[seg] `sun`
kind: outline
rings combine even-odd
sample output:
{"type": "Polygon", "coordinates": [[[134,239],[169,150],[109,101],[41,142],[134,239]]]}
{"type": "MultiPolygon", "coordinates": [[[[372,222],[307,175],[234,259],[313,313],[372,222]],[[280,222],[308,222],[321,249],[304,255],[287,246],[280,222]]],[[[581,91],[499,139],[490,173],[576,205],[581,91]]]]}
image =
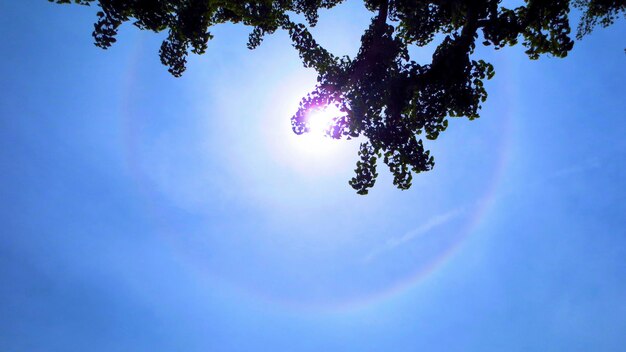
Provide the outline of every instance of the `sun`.
{"type": "Polygon", "coordinates": [[[297,103],[306,92],[299,88],[302,84],[303,77],[296,75],[287,82],[277,86],[275,93],[271,97],[263,114],[271,117],[272,121],[259,121],[259,127],[264,133],[264,142],[269,147],[268,152],[277,167],[283,167],[290,172],[294,172],[299,177],[309,180],[325,177],[335,177],[337,173],[346,171],[344,165],[349,165],[350,173],[358,146],[344,138],[336,139],[327,135],[329,130],[333,126],[335,118],[345,116],[347,112],[342,112],[334,103],[312,107],[304,115],[305,133],[298,134],[294,131],[290,118],[298,107],[297,103]]]}
{"type": "Polygon", "coordinates": [[[295,135],[295,142],[302,156],[307,155],[311,157],[330,158],[337,146],[337,140],[329,136],[328,133],[335,123],[334,119],[343,115],[340,109],[332,103],[328,105],[314,108],[308,111],[306,117],[307,132],[300,135],[295,135]]]}
{"type": "Polygon", "coordinates": [[[338,141],[328,135],[328,130],[334,126],[334,119],[344,114],[338,107],[333,104],[314,108],[308,111],[306,118],[307,132],[300,135],[291,134],[293,152],[297,153],[297,159],[310,162],[316,159],[316,163],[321,162],[325,164],[329,164],[330,159],[334,159],[340,147],[338,141]]]}
{"type": "Polygon", "coordinates": [[[335,104],[331,104],[323,107],[318,107],[310,110],[307,115],[307,124],[309,131],[308,133],[321,137],[325,137],[329,129],[333,126],[334,122],[334,118],[341,116],[343,114],[339,108],[335,104]]]}

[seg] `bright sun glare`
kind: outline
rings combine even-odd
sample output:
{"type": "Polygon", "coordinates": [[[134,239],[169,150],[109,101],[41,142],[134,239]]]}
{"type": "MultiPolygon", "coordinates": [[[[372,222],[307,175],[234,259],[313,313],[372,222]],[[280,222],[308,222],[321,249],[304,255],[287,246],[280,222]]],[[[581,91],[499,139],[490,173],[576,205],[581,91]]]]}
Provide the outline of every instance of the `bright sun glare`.
{"type": "Polygon", "coordinates": [[[320,136],[324,136],[328,130],[333,124],[333,118],[340,116],[342,113],[338,107],[333,104],[324,107],[318,108],[312,110],[308,113],[307,122],[309,129],[309,133],[314,134],[320,136]]]}
{"type": "Polygon", "coordinates": [[[333,119],[342,115],[340,109],[333,104],[326,106],[313,109],[308,112],[307,117],[308,132],[301,135],[292,135],[294,144],[298,155],[297,159],[302,160],[307,160],[310,158],[325,160],[324,163],[328,164],[329,159],[334,158],[331,156],[338,151],[337,141],[326,135],[328,131],[333,125],[333,119]]]}

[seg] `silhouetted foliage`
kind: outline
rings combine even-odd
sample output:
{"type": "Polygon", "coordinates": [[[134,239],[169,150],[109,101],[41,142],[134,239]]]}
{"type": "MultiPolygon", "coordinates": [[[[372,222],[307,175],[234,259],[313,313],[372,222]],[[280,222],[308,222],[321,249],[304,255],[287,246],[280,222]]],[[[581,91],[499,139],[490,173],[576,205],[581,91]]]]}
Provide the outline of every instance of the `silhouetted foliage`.
{"type": "Polygon", "coordinates": [[[93,34],[96,45],[106,49],[114,42],[118,29],[123,22],[132,22],[136,27],[157,32],[168,30],[159,53],[162,62],[175,77],[184,73],[187,53],[203,54],[212,35],[209,30],[212,26],[227,22],[243,24],[252,28],[247,46],[252,49],[260,44],[264,36],[280,29],[287,31],[305,67],[314,68],[318,74],[318,83],[314,90],[302,99],[298,110],[292,118],[292,127],[296,134],[308,132],[307,111],[334,103],[342,112],[328,132],[332,138],[366,137],[359,150],[356,174],[349,184],[360,194],[367,194],[377,178],[377,160],[382,159],[393,175],[395,185],[402,190],[410,188],[413,174],[433,169],[434,159],[424,147],[422,137],[433,140],[447,128],[449,117],[478,118],[481,105],[487,98],[484,81],[494,76],[492,64],[471,58],[477,42],[497,49],[522,43],[530,59],[537,59],[542,55],[565,57],[573,46],[568,16],[573,6],[583,11],[576,37],[581,38],[598,25],[607,26],[626,11],[626,0],[527,0],[517,8],[506,8],[497,0],[364,0],[365,7],[376,14],[362,37],[360,50],[355,58],[335,56],[319,45],[307,29],[317,23],[319,10],[336,6],[343,0],[281,0],[275,1],[185,0],[49,0],[59,3],[96,4],[101,8],[93,34]],[[410,59],[408,47],[429,45],[436,38],[441,38],[430,63],[420,64],[410,59]],[[291,21],[293,14],[303,15],[307,24],[291,21]]]}

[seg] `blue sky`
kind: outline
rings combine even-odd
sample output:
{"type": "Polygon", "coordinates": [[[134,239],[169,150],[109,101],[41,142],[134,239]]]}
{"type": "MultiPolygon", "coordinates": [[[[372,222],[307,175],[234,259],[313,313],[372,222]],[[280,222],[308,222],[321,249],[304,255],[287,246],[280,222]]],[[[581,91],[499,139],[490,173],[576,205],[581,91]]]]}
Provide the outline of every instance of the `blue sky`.
{"type": "MultiPolygon", "coordinates": [[[[437,159],[434,171],[417,176],[410,191],[395,190],[385,169],[369,196],[358,196],[348,185],[356,159],[356,141],[321,141],[292,134],[289,120],[299,101],[315,84],[315,73],[303,68],[284,34],[273,35],[254,51],[245,49],[247,29],[228,25],[216,28],[206,56],[191,58],[186,75],[173,79],[157,59],[160,36],[124,27],[116,45],[106,52],[92,46],[93,8],[53,5],[43,1],[0,2],[1,66],[0,135],[0,351],[384,351],[621,351],[626,343],[626,158],[624,20],[579,42],[568,58],[528,61],[520,48],[476,53],[494,63],[497,76],[488,84],[489,98],[478,120],[455,119],[437,141],[428,144],[437,159]]],[[[316,33],[320,42],[336,53],[354,54],[370,15],[354,0],[322,14],[316,33]]],[[[431,52],[415,50],[416,59],[427,58],[431,52]]]]}

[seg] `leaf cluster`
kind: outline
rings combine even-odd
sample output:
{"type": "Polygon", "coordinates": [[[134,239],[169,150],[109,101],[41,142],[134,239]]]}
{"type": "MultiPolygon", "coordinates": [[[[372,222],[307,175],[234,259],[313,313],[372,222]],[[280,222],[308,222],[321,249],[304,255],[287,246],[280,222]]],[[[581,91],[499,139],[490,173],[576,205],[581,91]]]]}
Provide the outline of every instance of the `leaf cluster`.
{"type": "Polygon", "coordinates": [[[252,49],[260,45],[264,36],[281,29],[287,32],[305,67],[311,67],[318,72],[317,86],[302,100],[292,119],[292,128],[296,134],[309,132],[308,114],[310,110],[331,104],[338,106],[341,112],[327,132],[330,137],[351,139],[361,136],[366,140],[361,144],[355,175],[348,183],[360,194],[366,194],[374,186],[377,176],[377,163],[381,158],[393,176],[393,183],[400,189],[409,189],[414,174],[431,170],[434,166],[434,158],[424,146],[424,139],[434,140],[448,127],[449,119],[455,117],[478,118],[481,105],[488,98],[484,82],[494,76],[494,67],[485,61],[472,59],[477,43],[497,49],[521,43],[530,59],[537,59],[543,55],[565,57],[573,47],[569,16],[572,6],[584,11],[577,35],[580,39],[598,25],[607,26],[626,11],[626,0],[526,0],[522,6],[507,8],[498,0],[364,0],[365,7],[374,14],[370,25],[362,35],[360,50],[354,58],[335,56],[317,43],[308,29],[317,23],[319,10],[337,6],[342,0],[264,0],[258,1],[206,0],[50,0],[58,3],[97,4],[100,8],[93,34],[96,45],[106,49],[112,44],[122,23],[131,22],[140,29],[169,33],[161,46],[159,54],[162,62],[174,76],[179,76],[185,71],[187,54],[203,54],[212,36],[209,30],[212,26],[224,23],[240,23],[252,28],[247,46],[252,49]],[[411,59],[408,49],[413,46],[422,47],[432,43],[440,38],[429,63],[419,63],[411,59]],[[297,23],[290,18],[294,15],[302,15],[307,23],[297,23]]]}

